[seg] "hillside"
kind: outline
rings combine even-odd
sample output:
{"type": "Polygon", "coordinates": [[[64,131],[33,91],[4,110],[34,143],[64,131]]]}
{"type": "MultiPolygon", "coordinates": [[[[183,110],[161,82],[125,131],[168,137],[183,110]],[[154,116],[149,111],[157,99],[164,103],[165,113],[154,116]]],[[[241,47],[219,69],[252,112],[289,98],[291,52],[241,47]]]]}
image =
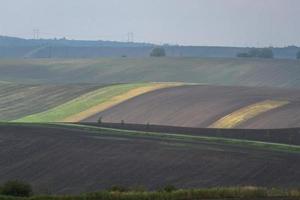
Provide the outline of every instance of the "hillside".
{"type": "Polygon", "coordinates": [[[50,109],[39,112],[33,113],[29,113],[14,121],[23,122],[77,122],[97,113],[112,107],[118,104],[135,97],[143,94],[149,92],[165,88],[181,85],[180,83],[133,83],[131,84],[121,84],[109,85],[93,91],[82,95],[69,101],[65,102],[50,109]]]}
{"type": "Polygon", "coordinates": [[[238,87],[224,86],[189,85],[163,89],[144,94],[115,106],[85,119],[84,122],[96,122],[100,116],[104,122],[110,122],[119,123],[123,120],[126,123],[141,124],[151,124],[190,127],[215,128],[242,128],[263,129],[300,127],[300,117],[299,119],[300,106],[299,102],[300,96],[300,90],[294,90],[267,88],[238,87]]]}
{"type": "MultiPolygon", "coordinates": [[[[65,38],[55,39],[27,39],[3,36],[0,36],[0,58],[87,58],[110,57],[120,57],[124,56],[129,57],[149,57],[149,53],[155,44],[148,43],[134,42],[103,41],[101,40],[96,41],[82,40],[70,40],[65,38]]],[[[235,47],[201,46],[164,45],[168,56],[175,57],[206,57],[229,58],[235,58],[238,53],[250,51],[248,47],[235,47]]],[[[296,54],[300,49],[295,46],[288,46],[290,47],[273,48],[274,58],[293,59],[296,59],[296,54]]]]}
{"type": "Polygon", "coordinates": [[[68,101],[72,99],[80,96],[84,94],[100,88],[100,86],[90,85],[31,85],[26,85],[7,83],[0,83],[0,121],[7,121],[17,119],[21,117],[35,113],[44,111],[50,109],[68,101]]]}
{"type": "Polygon", "coordinates": [[[138,59],[122,58],[103,58],[99,59],[38,59],[0,60],[0,80],[5,81],[24,83],[32,83],[36,84],[41,83],[58,83],[62,84],[67,83],[92,83],[103,84],[137,82],[151,82],[155,81],[162,82],[188,82],[218,85],[260,86],[278,87],[287,88],[300,88],[300,82],[299,76],[300,72],[300,61],[292,60],[276,60],[254,59],[205,58],[142,58],[138,59]]]}
{"type": "MultiPolygon", "coordinates": [[[[175,135],[169,134],[168,136],[158,133],[133,132],[82,126],[58,125],[26,125],[0,124],[0,131],[1,144],[0,149],[0,182],[15,179],[20,179],[32,183],[36,193],[59,194],[76,194],[98,190],[105,189],[114,185],[131,186],[143,186],[149,189],[155,189],[170,184],[183,188],[211,187],[216,186],[252,185],[272,187],[288,187],[297,185],[300,179],[299,166],[299,147],[294,151],[280,150],[280,145],[265,143],[256,147],[256,142],[246,142],[230,140],[210,139],[175,135]]],[[[286,144],[287,149],[291,148],[286,144]]]]}

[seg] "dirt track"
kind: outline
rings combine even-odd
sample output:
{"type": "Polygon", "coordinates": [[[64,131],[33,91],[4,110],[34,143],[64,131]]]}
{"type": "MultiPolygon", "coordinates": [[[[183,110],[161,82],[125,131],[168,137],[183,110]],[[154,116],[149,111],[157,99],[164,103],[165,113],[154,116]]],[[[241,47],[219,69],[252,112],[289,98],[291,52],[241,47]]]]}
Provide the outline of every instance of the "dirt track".
{"type": "Polygon", "coordinates": [[[140,138],[136,136],[112,136],[106,131],[101,134],[92,133],[76,130],[56,128],[22,127],[0,125],[0,182],[13,179],[21,179],[32,183],[36,191],[50,193],[77,193],[98,190],[114,185],[137,186],[143,185],[151,189],[168,184],[172,184],[178,187],[198,187],[244,185],[292,187],[299,186],[300,178],[300,155],[293,153],[284,153],[230,146],[226,145],[195,142],[176,141],[146,138],[140,138]]]}
{"type": "Polygon", "coordinates": [[[300,91],[298,90],[288,90],[268,88],[238,87],[222,86],[182,86],[174,88],[163,89],[158,91],[151,92],[137,97],[91,117],[87,118],[84,122],[96,122],[101,115],[104,122],[114,122],[118,123],[123,120],[127,123],[145,124],[147,123],[161,125],[192,127],[207,127],[221,118],[235,111],[248,105],[267,100],[289,101],[289,105],[274,109],[255,117],[241,124],[236,128],[282,128],[299,127],[300,124],[300,91]]]}

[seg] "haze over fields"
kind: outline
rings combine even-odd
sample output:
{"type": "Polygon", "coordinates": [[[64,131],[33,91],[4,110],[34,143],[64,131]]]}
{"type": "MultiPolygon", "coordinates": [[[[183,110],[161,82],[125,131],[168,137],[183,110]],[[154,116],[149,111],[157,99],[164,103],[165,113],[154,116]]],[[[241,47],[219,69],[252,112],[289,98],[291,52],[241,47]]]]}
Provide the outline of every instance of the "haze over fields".
{"type": "Polygon", "coordinates": [[[88,200],[196,200],[213,199],[217,200],[232,199],[240,200],[251,199],[283,200],[300,199],[300,189],[300,33],[300,0],[136,0],[42,0],[0,0],[1,7],[0,20],[0,200],[88,200]]]}

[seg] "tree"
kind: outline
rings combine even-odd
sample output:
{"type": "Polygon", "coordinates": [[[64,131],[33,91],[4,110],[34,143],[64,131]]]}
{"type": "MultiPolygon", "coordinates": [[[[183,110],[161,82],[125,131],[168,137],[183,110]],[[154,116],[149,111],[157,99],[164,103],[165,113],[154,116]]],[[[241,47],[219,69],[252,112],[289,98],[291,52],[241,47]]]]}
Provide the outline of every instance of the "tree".
{"type": "Polygon", "coordinates": [[[30,184],[21,181],[15,180],[13,181],[9,181],[4,184],[1,188],[0,194],[5,195],[11,196],[28,197],[32,195],[33,194],[32,189],[30,184]]]}
{"type": "Polygon", "coordinates": [[[166,53],[164,48],[162,47],[156,47],[154,48],[153,48],[150,54],[151,57],[162,57],[166,56],[166,53]]]}
{"type": "Polygon", "coordinates": [[[250,57],[249,53],[242,52],[244,53],[239,53],[238,52],[237,57],[243,58],[247,58],[250,57]]]}
{"type": "Polygon", "coordinates": [[[249,50],[248,53],[239,53],[238,52],[237,57],[248,58],[273,58],[274,56],[272,49],[273,48],[253,48],[249,50]]]}
{"type": "Polygon", "coordinates": [[[300,59],[300,51],[298,51],[297,55],[297,59],[300,59]]]}
{"type": "Polygon", "coordinates": [[[264,48],[260,49],[258,57],[261,58],[273,58],[274,56],[272,49],[273,48],[264,48]]]}

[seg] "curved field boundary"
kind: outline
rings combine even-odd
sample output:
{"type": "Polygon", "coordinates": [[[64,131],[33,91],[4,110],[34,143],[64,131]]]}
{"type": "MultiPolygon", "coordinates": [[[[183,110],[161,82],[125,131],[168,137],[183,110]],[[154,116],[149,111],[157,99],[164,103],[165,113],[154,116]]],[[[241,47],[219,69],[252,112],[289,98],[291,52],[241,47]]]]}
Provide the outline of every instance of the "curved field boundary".
{"type": "Polygon", "coordinates": [[[241,139],[230,138],[209,136],[193,135],[173,133],[159,132],[140,131],[136,130],[131,130],[115,128],[110,128],[98,126],[89,125],[85,124],[51,123],[41,124],[26,124],[18,123],[17,126],[28,126],[46,128],[61,128],[66,130],[81,130],[90,133],[96,133],[100,135],[106,130],[110,136],[125,137],[139,137],[155,139],[161,139],[182,141],[189,142],[193,142],[197,141],[202,142],[214,144],[219,144],[233,146],[246,147],[269,150],[274,151],[296,153],[300,153],[300,146],[298,145],[285,144],[279,143],[241,139]]]}
{"type": "Polygon", "coordinates": [[[28,85],[11,83],[5,84],[0,82],[0,121],[8,121],[15,120],[37,113],[43,112],[56,107],[60,105],[70,101],[84,94],[103,88],[103,86],[91,85],[92,84],[72,85],[28,85]]]}
{"type": "Polygon", "coordinates": [[[284,144],[295,145],[300,145],[300,128],[276,129],[224,129],[202,128],[192,127],[170,126],[162,125],[146,124],[114,123],[103,122],[101,123],[90,123],[81,123],[79,124],[101,127],[120,129],[150,132],[170,133],[201,136],[215,137],[230,138],[244,140],[249,140],[267,142],[284,144]]]}
{"type": "Polygon", "coordinates": [[[209,126],[209,128],[233,128],[244,122],[261,114],[268,111],[285,105],[289,103],[289,101],[282,101],[268,100],[264,100],[266,101],[259,102],[245,107],[235,111],[218,120],[209,126]]]}
{"type": "Polygon", "coordinates": [[[18,122],[77,122],[82,120],[88,117],[104,110],[120,103],[134,97],[151,91],[168,87],[177,86],[181,85],[181,83],[138,83],[136,84],[123,84],[108,86],[92,92],[83,95],[66,103],[44,112],[35,114],[16,120],[18,122]]]}

